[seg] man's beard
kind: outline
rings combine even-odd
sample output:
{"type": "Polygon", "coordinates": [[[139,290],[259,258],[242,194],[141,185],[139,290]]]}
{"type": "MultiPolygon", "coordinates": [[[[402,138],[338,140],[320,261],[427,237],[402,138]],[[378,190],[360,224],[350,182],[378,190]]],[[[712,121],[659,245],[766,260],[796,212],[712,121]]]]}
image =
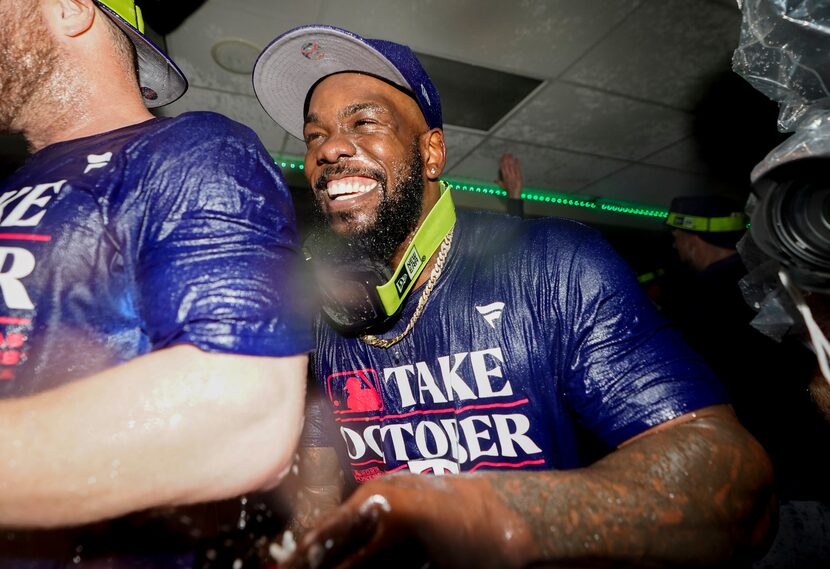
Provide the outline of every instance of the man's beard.
{"type": "Polygon", "coordinates": [[[25,112],[40,90],[49,87],[58,69],[61,54],[58,46],[47,27],[38,3],[15,0],[6,2],[7,9],[0,10],[0,132],[7,132],[19,128],[21,114],[25,112]]]}
{"type": "MultiPolygon", "coordinates": [[[[388,268],[391,260],[397,249],[414,230],[421,215],[425,183],[422,171],[422,158],[416,137],[412,144],[405,168],[398,176],[396,187],[390,192],[387,185],[387,177],[383,171],[372,172],[373,177],[377,180],[381,196],[373,223],[345,235],[335,234],[327,223],[326,217],[315,199],[315,209],[322,226],[312,235],[312,242],[316,244],[317,253],[337,264],[353,262],[359,264],[370,264],[375,266],[388,268]]],[[[324,191],[326,175],[323,175],[316,185],[315,191],[324,191]]],[[[353,216],[351,212],[339,213],[344,221],[353,221],[353,216]]]]}

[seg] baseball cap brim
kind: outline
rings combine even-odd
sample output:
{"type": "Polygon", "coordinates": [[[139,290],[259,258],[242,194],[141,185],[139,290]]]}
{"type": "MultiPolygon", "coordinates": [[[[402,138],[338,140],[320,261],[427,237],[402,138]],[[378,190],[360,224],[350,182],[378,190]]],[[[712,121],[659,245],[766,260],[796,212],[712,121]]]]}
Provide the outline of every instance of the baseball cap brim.
{"type": "Polygon", "coordinates": [[[183,73],[165,53],[149,39],[113,10],[104,4],[96,0],[96,5],[119,26],[135,46],[138,62],[139,81],[144,102],[148,108],[160,107],[173,102],[182,96],[188,88],[188,83],[183,73]]]}
{"type": "Polygon", "coordinates": [[[265,48],[256,61],[253,73],[253,87],[258,100],[268,114],[286,131],[299,139],[303,139],[304,107],[307,96],[312,87],[324,77],[337,73],[352,71],[364,73],[385,79],[412,92],[412,87],[395,66],[382,54],[359,37],[345,30],[328,26],[310,25],[296,28],[277,37],[265,48]]]}

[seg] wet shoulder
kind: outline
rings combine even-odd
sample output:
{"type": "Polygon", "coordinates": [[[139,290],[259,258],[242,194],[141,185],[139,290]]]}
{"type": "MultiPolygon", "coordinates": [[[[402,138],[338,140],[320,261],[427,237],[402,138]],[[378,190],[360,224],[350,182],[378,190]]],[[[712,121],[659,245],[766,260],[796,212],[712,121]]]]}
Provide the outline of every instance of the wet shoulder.
{"type": "Polygon", "coordinates": [[[151,133],[151,137],[166,144],[174,144],[179,148],[195,145],[199,145],[213,141],[228,141],[237,140],[247,143],[252,143],[259,140],[252,129],[225,116],[217,113],[206,111],[195,111],[184,113],[164,121],[151,133]]]}

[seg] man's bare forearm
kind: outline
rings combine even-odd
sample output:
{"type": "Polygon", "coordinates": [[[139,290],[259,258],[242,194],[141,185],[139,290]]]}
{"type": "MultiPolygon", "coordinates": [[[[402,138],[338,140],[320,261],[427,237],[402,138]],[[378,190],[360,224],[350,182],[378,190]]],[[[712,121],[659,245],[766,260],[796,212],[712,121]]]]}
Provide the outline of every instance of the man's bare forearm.
{"type": "Polygon", "coordinates": [[[141,357],[95,375],[31,397],[0,401],[0,510],[0,527],[23,528],[53,527],[82,524],[156,506],[185,504],[225,498],[275,484],[281,472],[288,468],[300,430],[306,357],[262,358],[205,353],[189,346],[177,346],[141,357]],[[274,450],[274,440],[282,445],[274,450]]]}
{"type": "Polygon", "coordinates": [[[696,419],[642,436],[590,467],[573,471],[534,473],[488,473],[498,496],[526,521],[538,544],[542,560],[560,566],[712,566],[745,557],[763,543],[773,505],[771,467],[764,451],[724,408],[711,408],[696,419]]]}

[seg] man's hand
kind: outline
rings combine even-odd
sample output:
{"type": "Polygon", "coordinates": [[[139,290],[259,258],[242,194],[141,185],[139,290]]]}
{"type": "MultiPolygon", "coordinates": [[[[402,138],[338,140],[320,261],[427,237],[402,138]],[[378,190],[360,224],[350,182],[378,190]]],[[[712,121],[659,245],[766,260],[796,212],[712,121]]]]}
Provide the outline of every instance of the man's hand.
{"type": "Polygon", "coordinates": [[[499,177],[496,183],[507,192],[508,198],[515,199],[521,199],[521,193],[523,185],[522,173],[519,160],[511,154],[507,153],[501,156],[499,166],[499,177]]]}
{"type": "Polygon", "coordinates": [[[445,477],[386,476],[363,485],[338,511],[302,540],[294,556],[282,567],[297,568],[313,567],[402,566],[422,567],[426,560],[434,567],[520,567],[539,562],[560,566],[693,567],[739,564],[765,545],[772,507],[771,466],[762,448],[739,424],[727,406],[717,406],[690,413],[648,430],[590,467],[567,471],[519,472],[496,471],[445,477]]]}
{"type": "Polygon", "coordinates": [[[527,524],[500,500],[488,479],[474,475],[465,475],[441,477],[403,474],[378,478],[361,486],[336,513],[328,517],[322,525],[302,539],[295,554],[279,567],[292,569],[365,566],[411,567],[420,569],[428,560],[433,568],[502,568],[521,567],[539,555],[527,524]]]}

